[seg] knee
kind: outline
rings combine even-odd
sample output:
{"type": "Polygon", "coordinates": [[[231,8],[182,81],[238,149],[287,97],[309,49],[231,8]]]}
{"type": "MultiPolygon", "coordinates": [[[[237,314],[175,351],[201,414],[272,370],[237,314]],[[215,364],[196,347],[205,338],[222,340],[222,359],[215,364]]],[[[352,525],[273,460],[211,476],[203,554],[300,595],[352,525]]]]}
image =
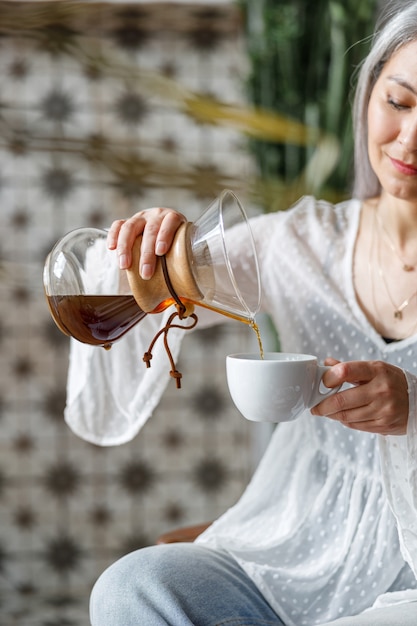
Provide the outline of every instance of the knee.
{"type": "Polygon", "coordinates": [[[188,544],[171,545],[147,547],[122,557],[103,572],[93,587],[90,600],[90,618],[92,626],[126,626],[137,623],[137,615],[147,616],[147,623],[166,623],[161,621],[161,613],[177,610],[176,601],[182,593],[181,587],[185,582],[182,576],[177,577],[174,573],[180,571],[183,562],[189,567],[191,561],[187,558],[188,544]]]}
{"type": "Polygon", "coordinates": [[[92,626],[125,626],[131,623],[130,619],[133,611],[137,610],[140,599],[140,586],[146,588],[151,581],[148,580],[148,569],[145,564],[147,560],[147,551],[155,548],[144,548],[123,557],[107,568],[100,576],[93,587],[90,598],[90,618],[92,626]]]}

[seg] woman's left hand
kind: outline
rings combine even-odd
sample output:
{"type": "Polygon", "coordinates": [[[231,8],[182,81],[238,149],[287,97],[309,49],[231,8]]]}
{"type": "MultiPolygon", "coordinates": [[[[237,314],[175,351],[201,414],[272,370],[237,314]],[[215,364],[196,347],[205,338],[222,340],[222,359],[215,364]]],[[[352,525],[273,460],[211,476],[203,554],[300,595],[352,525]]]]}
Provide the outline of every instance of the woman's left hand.
{"type": "Polygon", "coordinates": [[[339,392],[327,398],[314,407],[311,411],[312,415],[323,416],[339,421],[350,428],[385,435],[406,435],[409,407],[407,379],[400,368],[381,361],[354,361],[342,362],[329,358],[324,363],[332,367],[323,376],[323,383],[328,387],[335,387],[344,383],[351,383],[353,387],[339,392]]]}

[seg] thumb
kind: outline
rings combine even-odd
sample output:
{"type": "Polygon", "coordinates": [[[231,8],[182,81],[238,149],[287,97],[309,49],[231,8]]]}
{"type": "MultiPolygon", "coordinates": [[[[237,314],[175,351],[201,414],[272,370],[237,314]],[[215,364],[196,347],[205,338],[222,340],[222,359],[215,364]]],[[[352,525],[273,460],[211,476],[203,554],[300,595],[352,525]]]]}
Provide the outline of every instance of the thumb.
{"type": "Polygon", "coordinates": [[[323,382],[326,387],[331,388],[335,387],[341,384],[342,380],[341,379],[341,373],[339,370],[339,368],[333,369],[333,366],[337,365],[342,362],[330,357],[325,359],[324,364],[330,368],[323,376],[323,382]]]}
{"type": "Polygon", "coordinates": [[[341,362],[341,361],[335,359],[331,357],[327,357],[324,361],[324,364],[327,366],[332,366],[337,364],[341,362]]]}

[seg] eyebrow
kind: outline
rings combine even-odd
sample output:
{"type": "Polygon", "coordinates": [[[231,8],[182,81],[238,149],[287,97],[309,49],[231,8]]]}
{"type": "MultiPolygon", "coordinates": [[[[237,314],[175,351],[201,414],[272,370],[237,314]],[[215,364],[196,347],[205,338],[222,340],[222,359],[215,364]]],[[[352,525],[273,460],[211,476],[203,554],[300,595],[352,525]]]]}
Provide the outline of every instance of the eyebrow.
{"type": "Polygon", "coordinates": [[[405,88],[417,96],[417,89],[415,88],[409,83],[405,80],[399,76],[395,75],[392,75],[387,77],[388,80],[396,83],[405,88]]]}

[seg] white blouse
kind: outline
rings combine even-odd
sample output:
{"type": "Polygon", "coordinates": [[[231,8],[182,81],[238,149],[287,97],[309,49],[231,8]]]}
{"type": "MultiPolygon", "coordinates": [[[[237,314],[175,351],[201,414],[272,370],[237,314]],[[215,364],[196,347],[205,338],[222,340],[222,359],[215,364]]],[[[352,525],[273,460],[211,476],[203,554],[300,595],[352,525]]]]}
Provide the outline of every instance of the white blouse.
{"type": "MultiPolygon", "coordinates": [[[[307,196],[286,212],[261,215],[250,220],[259,257],[263,294],[262,309],[270,315],[279,333],[282,351],[316,354],[322,361],[328,355],[340,360],[380,359],[404,369],[408,380],[410,404],[408,432],[405,436],[379,436],[350,429],[337,422],[305,412],[298,420],[279,425],[259,466],[241,499],[199,538],[198,542],[224,549],[233,555],[288,626],[311,626],[361,612],[374,605],[417,599],[417,458],[417,336],[387,344],[372,327],[356,301],[352,277],[353,251],[358,229],[361,205],[354,199],[335,206],[307,196]]],[[[80,436],[101,446],[122,443],[134,437],[154,409],[167,383],[166,355],[156,351],[151,368],[139,374],[135,363],[162,322],[159,316],[149,316],[113,347],[110,354],[72,341],[65,417],[71,428],[80,436]],[[106,398],[100,393],[106,384],[106,398]]],[[[169,344],[178,356],[182,333],[173,331],[169,344]]]]}

